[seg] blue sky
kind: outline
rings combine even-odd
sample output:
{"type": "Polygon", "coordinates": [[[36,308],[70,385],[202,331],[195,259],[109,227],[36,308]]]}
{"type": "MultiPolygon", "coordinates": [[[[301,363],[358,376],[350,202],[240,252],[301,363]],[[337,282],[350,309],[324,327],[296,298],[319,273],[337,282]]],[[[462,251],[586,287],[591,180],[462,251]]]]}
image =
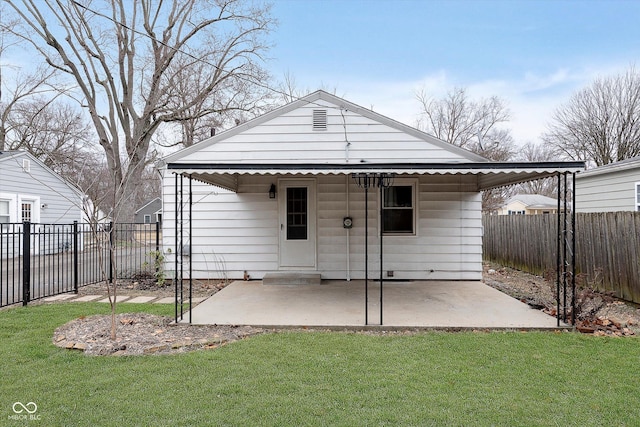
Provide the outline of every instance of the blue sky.
{"type": "Polygon", "coordinates": [[[300,89],[314,90],[323,87],[351,101],[413,126],[420,110],[414,94],[422,89],[439,98],[454,87],[466,87],[471,97],[501,96],[512,111],[510,126],[518,143],[538,140],[554,110],[569,99],[572,93],[586,86],[598,76],[614,75],[640,63],[640,1],[552,1],[396,0],[274,0],[273,15],[280,23],[271,38],[275,45],[270,52],[269,68],[277,78],[288,72],[293,76],[300,89]]]}

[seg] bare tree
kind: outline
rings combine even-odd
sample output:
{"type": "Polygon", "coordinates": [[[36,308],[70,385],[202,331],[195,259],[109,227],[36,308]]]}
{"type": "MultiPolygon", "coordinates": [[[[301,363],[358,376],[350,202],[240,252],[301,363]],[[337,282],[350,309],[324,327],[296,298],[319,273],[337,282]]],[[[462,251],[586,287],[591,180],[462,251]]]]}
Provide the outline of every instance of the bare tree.
{"type": "MultiPolygon", "coordinates": [[[[557,157],[554,148],[544,144],[537,144],[529,142],[522,146],[515,158],[517,161],[534,162],[539,162],[552,161],[557,157]]],[[[557,197],[557,180],[553,178],[546,178],[538,180],[532,181],[519,184],[515,189],[514,193],[516,192],[526,194],[539,194],[550,197],[557,197]]]]}
{"type": "Polygon", "coordinates": [[[241,85],[263,86],[264,73],[259,65],[262,53],[267,47],[261,39],[273,26],[268,7],[239,0],[173,0],[164,2],[115,0],[91,2],[90,7],[73,0],[5,0],[21,20],[21,25],[11,30],[16,36],[22,36],[42,55],[50,66],[66,74],[76,87],[75,94],[88,112],[100,145],[104,151],[115,191],[115,220],[131,220],[138,182],[142,175],[154,133],[162,123],[186,121],[216,111],[216,100],[224,93],[228,94],[229,104],[235,107],[233,92],[241,85]],[[180,83],[197,72],[199,80],[190,79],[198,84],[189,92],[179,91],[180,83]]]}
{"type": "MultiPolygon", "coordinates": [[[[449,143],[468,150],[494,161],[508,161],[515,152],[513,139],[509,130],[501,127],[505,123],[509,120],[510,114],[503,101],[496,96],[486,99],[475,101],[469,99],[464,88],[455,88],[444,97],[440,99],[435,99],[429,96],[424,90],[419,92],[416,96],[421,105],[421,116],[418,122],[418,127],[449,143]]],[[[503,204],[510,191],[505,189],[496,189],[483,192],[482,197],[483,211],[488,212],[494,211],[503,204]]]]}
{"type": "Polygon", "coordinates": [[[546,133],[542,136],[545,142],[556,149],[559,155],[575,160],[583,160],[599,166],[622,160],[640,155],[640,74],[632,67],[624,74],[596,79],[592,84],[573,95],[569,101],[556,110],[546,133]]]}
{"type": "Polygon", "coordinates": [[[54,74],[54,70],[47,70],[43,68],[39,68],[32,73],[24,73],[18,70],[12,78],[7,78],[6,74],[0,74],[0,92],[2,96],[0,99],[0,150],[16,149],[15,144],[11,141],[13,132],[17,123],[16,116],[24,110],[26,104],[30,103],[35,99],[41,99],[44,94],[52,94],[53,90],[49,84],[54,74]]]}
{"type": "MultiPolygon", "coordinates": [[[[228,101],[220,108],[236,107],[234,93],[241,87],[264,87],[265,74],[260,66],[262,53],[268,48],[262,40],[273,25],[268,6],[241,0],[170,0],[166,1],[138,0],[98,0],[84,4],[74,0],[5,0],[20,21],[20,26],[5,29],[30,44],[52,68],[67,76],[74,87],[73,94],[88,112],[97,140],[105,154],[113,190],[113,220],[118,222],[132,219],[140,181],[147,163],[154,134],[163,123],[181,123],[216,111],[219,105],[214,101],[226,93],[228,101]],[[179,90],[179,82],[198,72],[200,80],[191,80],[199,85],[187,92],[179,90]]],[[[111,336],[115,339],[115,282],[108,289],[112,312],[111,336]]]]}
{"type": "Polygon", "coordinates": [[[495,96],[477,101],[469,100],[465,88],[455,88],[440,99],[431,98],[424,90],[416,94],[421,106],[421,116],[417,123],[418,127],[449,143],[471,151],[495,161],[507,161],[513,153],[513,139],[509,130],[500,126],[510,120],[510,113],[502,100],[495,96]]]}
{"type": "Polygon", "coordinates": [[[9,118],[11,129],[10,137],[7,143],[9,149],[18,149],[28,151],[65,178],[73,168],[73,164],[84,157],[85,153],[89,148],[91,136],[89,125],[78,109],[69,104],[49,99],[38,98],[21,104],[9,118]]]}

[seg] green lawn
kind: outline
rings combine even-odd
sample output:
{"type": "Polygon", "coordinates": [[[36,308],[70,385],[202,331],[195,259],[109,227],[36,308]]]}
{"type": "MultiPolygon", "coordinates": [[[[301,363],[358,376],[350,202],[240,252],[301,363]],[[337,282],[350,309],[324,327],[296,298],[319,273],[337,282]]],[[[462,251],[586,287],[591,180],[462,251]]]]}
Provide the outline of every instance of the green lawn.
{"type": "MultiPolygon", "coordinates": [[[[640,421],[640,341],[633,339],[598,338],[566,333],[427,333],[411,336],[374,336],[343,333],[297,332],[260,335],[213,350],[171,356],[91,357],[52,346],[51,339],[54,328],[78,316],[108,312],[106,304],[66,303],[0,311],[0,358],[3,367],[0,385],[0,425],[166,426],[189,425],[345,425],[559,425],[566,426],[637,425],[640,421]],[[11,419],[13,402],[36,402],[40,420],[22,421],[11,419]]],[[[170,314],[173,306],[120,304],[120,309],[170,314]]]]}

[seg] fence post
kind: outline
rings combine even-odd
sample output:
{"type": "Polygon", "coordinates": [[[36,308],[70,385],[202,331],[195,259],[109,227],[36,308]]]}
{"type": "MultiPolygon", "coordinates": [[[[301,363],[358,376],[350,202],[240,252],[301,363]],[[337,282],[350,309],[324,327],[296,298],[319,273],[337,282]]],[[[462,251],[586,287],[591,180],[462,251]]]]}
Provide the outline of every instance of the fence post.
{"type": "Polygon", "coordinates": [[[76,219],[73,223],[73,275],[74,293],[78,294],[79,279],[78,274],[79,270],[78,247],[78,222],[76,219]]]}
{"type": "Polygon", "coordinates": [[[155,241],[156,239],[155,246],[156,244],[155,251],[155,274],[156,280],[159,276],[160,272],[160,266],[158,260],[160,257],[160,242],[159,237],[160,225],[159,221],[156,221],[155,225],[155,241]]]}
{"type": "Polygon", "coordinates": [[[22,297],[23,301],[23,306],[26,306],[30,300],[30,282],[31,277],[30,273],[31,255],[30,246],[31,240],[30,225],[31,225],[29,221],[24,221],[23,224],[23,246],[22,250],[23,264],[23,293],[22,297]]]}
{"type": "Polygon", "coordinates": [[[109,262],[109,283],[113,283],[114,276],[113,271],[113,257],[115,252],[114,243],[114,222],[112,221],[110,222],[109,233],[109,258],[108,256],[109,262]]]}

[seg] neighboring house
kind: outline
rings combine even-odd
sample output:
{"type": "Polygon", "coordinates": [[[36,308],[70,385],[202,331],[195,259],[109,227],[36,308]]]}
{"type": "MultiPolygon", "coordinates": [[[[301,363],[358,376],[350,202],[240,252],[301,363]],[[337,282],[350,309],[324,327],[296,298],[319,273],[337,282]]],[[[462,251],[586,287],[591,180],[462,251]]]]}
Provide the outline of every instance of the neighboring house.
{"type": "Polygon", "coordinates": [[[576,190],[576,212],[583,212],[640,211],[640,156],[588,170],[577,175],[575,184],[576,190]]]}
{"type": "Polygon", "coordinates": [[[271,272],[318,272],[323,279],[363,279],[365,275],[365,253],[368,257],[367,271],[373,276],[380,267],[380,249],[384,251],[383,274],[394,279],[482,280],[482,236],[481,191],[562,173],[573,173],[583,169],[583,162],[495,163],[379,114],[322,91],[318,91],[264,115],[167,157],[161,169],[163,177],[163,244],[168,271],[174,270],[174,263],[191,262],[194,278],[242,278],[244,274],[259,280],[271,272]],[[384,181],[391,186],[382,193],[376,185],[381,175],[394,177],[384,181]],[[384,242],[380,245],[380,211],[385,215],[382,230],[384,242]],[[365,176],[369,177],[370,188],[364,192],[365,176]],[[368,248],[365,252],[365,232],[368,237],[368,248]]]}
{"type": "Polygon", "coordinates": [[[147,224],[159,222],[162,222],[162,202],[159,197],[149,201],[136,211],[134,217],[134,223],[143,224],[147,224]]]}
{"type": "MultiPolygon", "coordinates": [[[[54,229],[58,232],[58,225],[66,231],[70,231],[70,226],[74,221],[83,222],[83,195],[81,191],[63,179],[30,153],[22,151],[5,151],[0,153],[0,223],[3,231],[18,230],[7,224],[14,223],[22,223],[26,221],[39,225],[37,231],[50,231],[54,229]]],[[[60,242],[41,241],[34,238],[33,249],[34,253],[48,253],[59,249],[50,246],[68,245],[63,235],[60,242]]],[[[7,238],[3,242],[4,247],[3,257],[10,256],[13,250],[7,248],[7,238]]]]}
{"type": "Polygon", "coordinates": [[[537,194],[518,194],[513,196],[499,209],[498,214],[501,215],[521,215],[544,214],[556,214],[558,204],[557,200],[549,197],[537,194]]]}

